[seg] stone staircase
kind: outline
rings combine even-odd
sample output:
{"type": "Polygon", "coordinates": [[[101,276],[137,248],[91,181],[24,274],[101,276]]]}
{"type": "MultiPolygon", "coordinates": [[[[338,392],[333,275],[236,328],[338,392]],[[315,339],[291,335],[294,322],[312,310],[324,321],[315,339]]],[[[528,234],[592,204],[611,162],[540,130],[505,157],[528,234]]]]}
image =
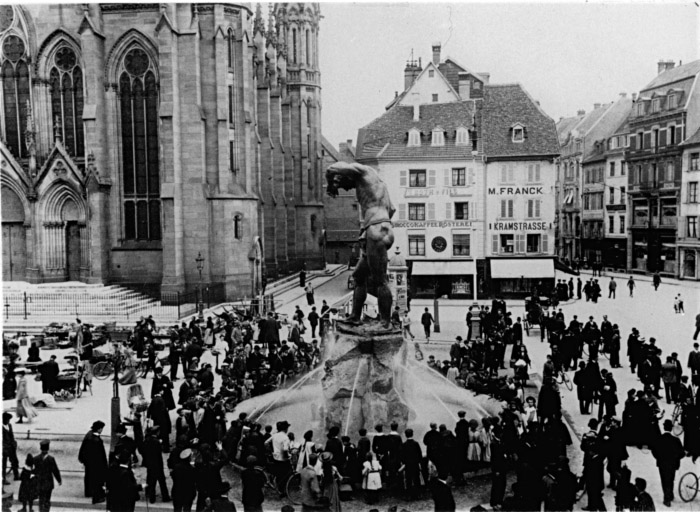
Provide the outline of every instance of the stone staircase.
{"type": "Polygon", "coordinates": [[[160,324],[175,322],[178,318],[178,309],[176,305],[164,306],[157,300],[147,295],[119,285],[87,285],[80,283],[61,283],[34,285],[23,283],[3,283],[2,316],[6,328],[10,325],[45,325],[51,322],[74,322],[77,317],[85,322],[94,323],[109,321],[115,321],[119,324],[132,325],[141,316],[153,315],[160,324]],[[26,299],[26,321],[25,318],[25,297],[26,299]]]}

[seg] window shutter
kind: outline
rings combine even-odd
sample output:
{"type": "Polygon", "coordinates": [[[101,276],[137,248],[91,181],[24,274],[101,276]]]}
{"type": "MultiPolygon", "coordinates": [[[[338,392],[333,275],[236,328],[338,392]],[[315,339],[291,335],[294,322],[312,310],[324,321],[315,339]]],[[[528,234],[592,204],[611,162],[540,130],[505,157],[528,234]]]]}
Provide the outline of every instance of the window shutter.
{"type": "Polygon", "coordinates": [[[428,186],[431,187],[435,187],[436,185],[436,170],[429,170],[428,173],[428,186]]]}
{"type": "Polygon", "coordinates": [[[548,244],[548,235],[543,233],[542,238],[541,252],[546,253],[550,252],[549,251],[548,244]]]}
{"type": "Polygon", "coordinates": [[[449,187],[451,184],[451,170],[449,169],[445,169],[444,172],[444,185],[445,187],[449,187]]]}
{"type": "Polygon", "coordinates": [[[516,243],[515,252],[518,253],[525,253],[525,235],[523,234],[516,234],[516,243]]]}
{"type": "Polygon", "coordinates": [[[535,200],[535,217],[539,218],[540,217],[540,213],[541,201],[539,200],[535,200]]]}
{"type": "Polygon", "coordinates": [[[535,167],[535,182],[540,182],[541,178],[540,173],[541,169],[540,164],[536,164],[535,167]]]}
{"type": "Polygon", "coordinates": [[[447,202],[445,206],[446,206],[445,213],[445,219],[448,220],[452,220],[453,216],[452,211],[452,203],[447,202]]]}
{"type": "Polygon", "coordinates": [[[401,203],[397,206],[399,206],[398,212],[399,214],[399,220],[406,220],[406,205],[405,203],[401,203]]]}
{"type": "Polygon", "coordinates": [[[526,211],[527,218],[532,218],[533,216],[533,200],[529,199],[527,202],[527,213],[526,211]]]}
{"type": "Polygon", "coordinates": [[[469,219],[475,219],[476,217],[476,203],[474,202],[470,202],[469,205],[469,219]]]}
{"type": "Polygon", "coordinates": [[[528,166],[528,182],[533,182],[534,180],[534,172],[533,165],[531,164],[529,165],[528,166]]]}
{"type": "Polygon", "coordinates": [[[506,218],[507,211],[506,208],[506,200],[501,200],[501,210],[500,217],[502,218],[506,218]]]}
{"type": "Polygon", "coordinates": [[[407,185],[408,175],[408,171],[404,170],[403,170],[401,171],[400,172],[400,186],[402,187],[406,187],[407,185]]]}
{"type": "Polygon", "coordinates": [[[513,211],[514,201],[512,200],[508,200],[508,218],[513,218],[513,211]]]}
{"type": "Polygon", "coordinates": [[[501,168],[501,182],[504,183],[507,181],[507,169],[505,165],[502,165],[501,168]]]}
{"type": "Polygon", "coordinates": [[[475,175],[473,167],[468,169],[467,181],[467,185],[471,185],[475,183],[475,175]]]}
{"type": "Polygon", "coordinates": [[[660,130],[659,135],[659,146],[666,146],[667,141],[666,140],[667,130],[660,130]]]}
{"type": "Polygon", "coordinates": [[[498,254],[499,250],[499,235],[495,234],[492,234],[492,254],[494,255],[498,254]]]}
{"type": "Polygon", "coordinates": [[[427,206],[428,211],[427,212],[427,220],[435,220],[435,203],[428,203],[427,206]]]}
{"type": "Polygon", "coordinates": [[[515,166],[511,165],[509,166],[508,167],[508,182],[513,182],[514,180],[514,167],[515,166]]]}

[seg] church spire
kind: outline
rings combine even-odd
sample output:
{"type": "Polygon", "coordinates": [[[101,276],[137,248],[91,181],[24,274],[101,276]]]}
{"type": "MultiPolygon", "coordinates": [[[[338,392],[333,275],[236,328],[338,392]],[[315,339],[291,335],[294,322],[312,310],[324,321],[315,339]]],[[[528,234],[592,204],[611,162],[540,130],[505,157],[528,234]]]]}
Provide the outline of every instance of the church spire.
{"type": "Polygon", "coordinates": [[[258,3],[256,6],[256,14],[254,22],[254,31],[253,29],[254,34],[260,33],[261,35],[265,35],[265,30],[264,21],[262,13],[262,9],[261,4],[258,3]]]}

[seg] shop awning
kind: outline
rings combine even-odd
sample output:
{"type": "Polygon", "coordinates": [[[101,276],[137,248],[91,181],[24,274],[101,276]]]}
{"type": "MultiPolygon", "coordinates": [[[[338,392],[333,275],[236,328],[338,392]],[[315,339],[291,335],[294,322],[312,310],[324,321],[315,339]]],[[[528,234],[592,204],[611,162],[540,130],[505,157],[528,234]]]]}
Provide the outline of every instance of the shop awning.
{"type": "Polygon", "coordinates": [[[461,275],[468,275],[476,273],[476,266],[474,261],[413,261],[412,276],[418,276],[461,275]]]}
{"type": "Polygon", "coordinates": [[[534,278],[555,278],[553,259],[533,259],[523,258],[521,259],[490,259],[491,277],[497,279],[521,278],[520,277],[531,279],[534,278]]]}

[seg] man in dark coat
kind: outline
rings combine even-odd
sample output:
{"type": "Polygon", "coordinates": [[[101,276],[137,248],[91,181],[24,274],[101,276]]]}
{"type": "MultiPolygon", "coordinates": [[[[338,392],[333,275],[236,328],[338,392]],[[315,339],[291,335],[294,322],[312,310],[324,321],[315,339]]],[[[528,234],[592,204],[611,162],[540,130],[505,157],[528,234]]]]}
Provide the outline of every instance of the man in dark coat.
{"type": "Polygon", "coordinates": [[[49,512],[51,508],[51,497],[54,486],[54,479],[62,486],[62,478],[58,467],[56,461],[53,456],[49,454],[50,441],[46,440],[41,440],[40,445],[41,453],[34,457],[34,471],[39,501],[39,512],[49,512]]]}
{"type": "Polygon", "coordinates": [[[40,371],[42,382],[43,393],[53,394],[57,390],[58,376],[60,372],[59,366],[56,360],[56,356],[52,355],[49,360],[43,363],[40,368],[40,371]]]}
{"type": "Polygon", "coordinates": [[[402,445],[400,451],[400,459],[401,463],[404,467],[405,483],[406,490],[408,494],[409,499],[413,500],[417,498],[421,484],[420,476],[423,457],[421,448],[418,442],[413,439],[414,432],[410,428],[405,431],[406,440],[402,445]]]}
{"type": "Polygon", "coordinates": [[[154,426],[159,426],[159,432],[162,443],[162,450],[166,453],[170,451],[170,443],[169,438],[172,427],[172,425],[167,407],[161,393],[158,393],[153,396],[147,412],[147,416],[152,419],[154,426]]]}
{"type": "Polygon", "coordinates": [[[151,393],[151,400],[157,393],[161,393],[165,402],[167,409],[171,410],[175,409],[175,402],[172,393],[174,386],[170,379],[166,376],[164,376],[162,367],[155,368],[155,373],[152,384],[151,393]]]}
{"type": "Polygon", "coordinates": [[[318,326],[319,320],[319,316],[316,310],[315,305],[307,316],[311,329],[311,337],[314,338],[316,337],[316,330],[318,326]]]}
{"type": "Polygon", "coordinates": [[[105,501],[105,496],[104,485],[107,477],[108,463],[103,441],[100,437],[106,423],[98,420],[93,423],[90,430],[85,436],[83,440],[79,451],[78,458],[79,462],[84,465],[85,472],[84,481],[84,491],[86,497],[91,497],[93,505],[105,501]]]}
{"type": "Polygon", "coordinates": [[[214,375],[211,369],[212,368],[211,364],[207,363],[199,374],[198,379],[199,384],[202,391],[213,391],[214,385],[214,375]]]}
{"type": "Polygon", "coordinates": [[[431,481],[430,486],[431,494],[433,499],[435,512],[453,512],[457,509],[451,488],[447,484],[448,475],[445,473],[440,473],[439,476],[431,481]]]}
{"type": "Polygon", "coordinates": [[[186,448],[180,454],[178,460],[174,465],[170,473],[173,482],[171,495],[172,497],[174,512],[187,512],[191,511],[197,493],[196,482],[196,472],[191,461],[192,457],[192,449],[186,448]]]}
{"type": "Polygon", "coordinates": [[[156,495],[156,484],[160,484],[161,494],[164,502],[170,501],[164,470],[161,441],[158,437],[158,427],[152,427],[147,429],[143,452],[143,464],[147,469],[147,495],[150,503],[155,503],[156,495]]]}
{"type": "Polygon", "coordinates": [[[400,486],[400,481],[398,471],[400,467],[401,455],[401,448],[403,444],[403,440],[398,432],[398,424],[394,422],[390,426],[391,432],[385,437],[385,441],[387,449],[387,456],[385,460],[387,465],[387,472],[389,476],[388,484],[390,489],[396,491],[400,486]]]}
{"type": "Polygon", "coordinates": [[[262,504],[264,501],[264,487],[266,483],[265,477],[260,471],[255,469],[257,462],[257,458],[251,455],[246,458],[246,469],[242,471],[241,476],[242,492],[242,496],[241,500],[244,508],[244,512],[263,512],[262,504]]]}
{"type": "Polygon", "coordinates": [[[598,425],[598,421],[594,419],[590,419],[588,425],[590,430],[582,437],[581,447],[584,455],[583,466],[583,474],[585,479],[588,498],[588,505],[584,510],[592,511],[605,510],[602,496],[604,485],[604,458],[597,431],[598,425]]]}
{"type": "Polygon", "coordinates": [[[665,506],[670,507],[674,497],[673,489],[674,485],[675,474],[680,466],[680,462],[685,455],[681,441],[671,433],[673,422],[667,419],[663,423],[664,432],[652,446],[652,454],[656,460],[660,475],[664,495],[663,502],[665,506]]]}
{"type": "Polygon", "coordinates": [[[2,457],[3,461],[2,465],[3,473],[3,480],[5,484],[10,484],[5,480],[5,476],[8,474],[7,467],[7,463],[9,459],[14,476],[15,481],[20,479],[19,467],[19,463],[17,455],[17,443],[13,431],[11,423],[12,414],[8,412],[3,412],[2,419],[2,457]]]}
{"type": "Polygon", "coordinates": [[[654,512],[656,509],[652,497],[646,491],[647,484],[645,479],[641,478],[636,478],[634,488],[635,494],[631,509],[637,512],[654,512]]]}
{"type": "MultiPolygon", "coordinates": [[[[116,433],[118,438],[114,447],[114,456],[119,453],[125,451],[129,453],[131,457],[130,460],[134,463],[138,462],[138,459],[136,455],[137,445],[135,440],[127,435],[127,425],[121,422],[117,427],[116,433]]],[[[112,461],[112,454],[110,454],[110,464],[112,461]]]]}
{"type": "Polygon", "coordinates": [[[110,467],[107,478],[107,510],[111,512],[134,512],[136,503],[140,498],[139,492],[142,490],[141,485],[138,484],[130,465],[128,454],[124,452],[117,455],[117,464],[110,467]]]}

